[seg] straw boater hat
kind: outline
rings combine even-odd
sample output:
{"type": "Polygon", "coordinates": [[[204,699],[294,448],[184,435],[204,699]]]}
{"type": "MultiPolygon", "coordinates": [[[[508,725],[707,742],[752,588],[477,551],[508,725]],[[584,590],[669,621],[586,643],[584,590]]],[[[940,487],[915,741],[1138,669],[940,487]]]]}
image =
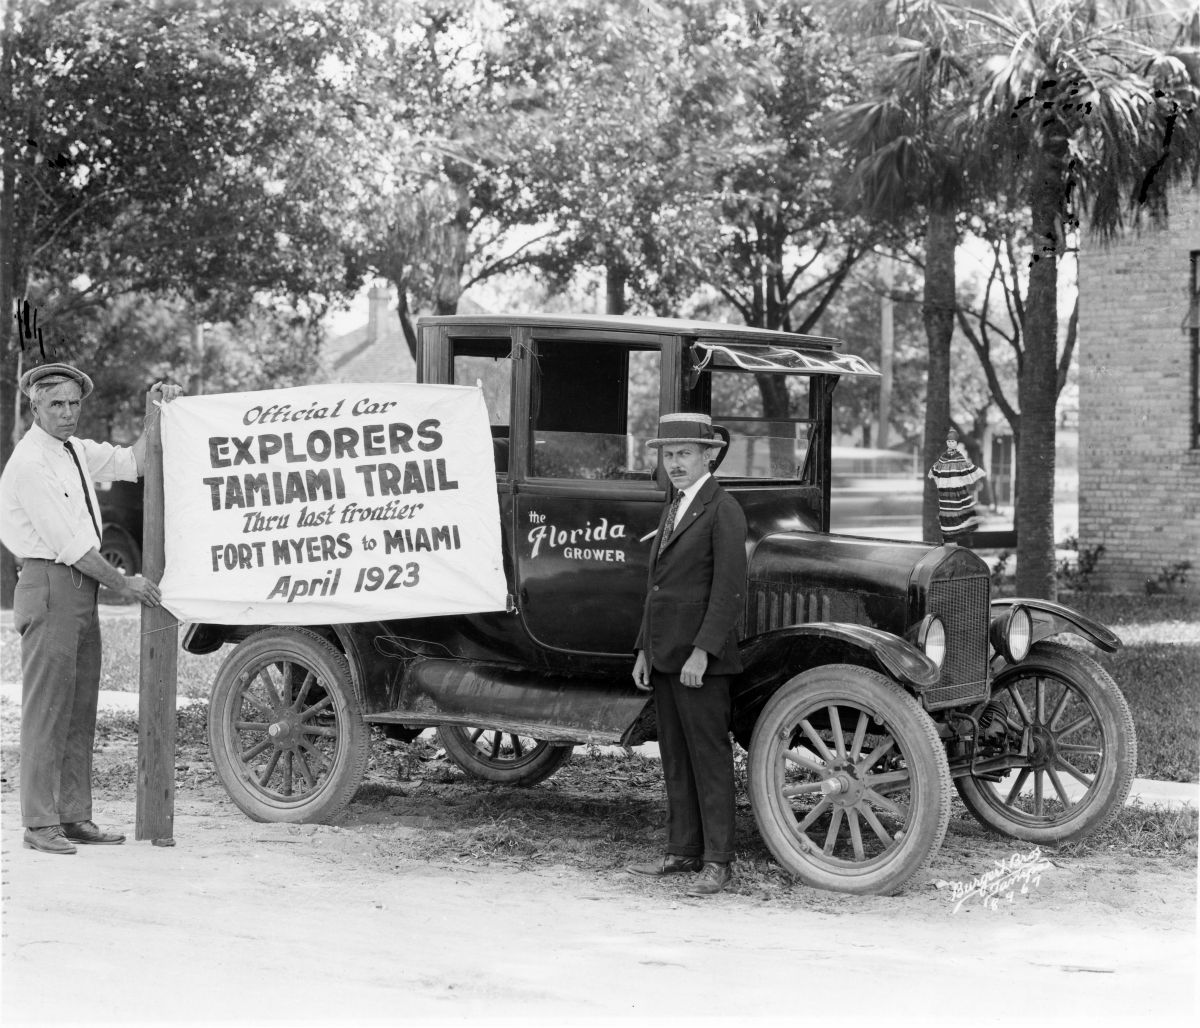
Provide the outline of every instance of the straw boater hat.
{"type": "Polygon", "coordinates": [[[715,436],[711,418],[707,415],[696,413],[676,413],[661,416],[659,424],[659,437],[650,440],[645,444],[650,447],[659,447],[670,444],[692,443],[707,447],[719,448],[725,446],[725,439],[715,436]]]}
{"type": "Polygon", "coordinates": [[[62,363],[49,363],[35,366],[23,373],[19,381],[19,388],[24,395],[29,396],[32,388],[39,383],[58,384],[72,381],[79,385],[82,397],[86,397],[94,390],[93,382],[89,376],[75,367],[62,363]]]}

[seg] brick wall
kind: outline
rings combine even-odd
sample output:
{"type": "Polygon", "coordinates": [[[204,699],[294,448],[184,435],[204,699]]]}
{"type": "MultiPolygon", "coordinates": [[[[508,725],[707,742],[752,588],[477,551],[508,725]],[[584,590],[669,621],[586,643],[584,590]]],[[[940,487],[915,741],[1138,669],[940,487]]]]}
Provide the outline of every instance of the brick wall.
{"type": "Polygon", "coordinates": [[[1079,541],[1081,549],[1106,546],[1095,573],[1096,585],[1116,591],[1139,591],[1165,567],[1190,558],[1189,591],[1200,591],[1200,450],[1191,449],[1191,336],[1181,327],[1188,313],[1191,252],[1200,250],[1200,190],[1181,191],[1171,198],[1169,224],[1165,229],[1143,228],[1106,247],[1085,237],[1080,262],[1079,374],[1080,378],[1079,541]]]}

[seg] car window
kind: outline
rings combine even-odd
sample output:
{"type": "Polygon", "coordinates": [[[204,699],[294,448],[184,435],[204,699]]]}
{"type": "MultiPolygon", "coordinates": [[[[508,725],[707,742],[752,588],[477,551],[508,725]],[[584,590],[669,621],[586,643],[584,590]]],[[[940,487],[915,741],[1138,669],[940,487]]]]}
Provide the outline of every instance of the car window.
{"type": "Polygon", "coordinates": [[[493,438],[493,448],[497,475],[507,475],[509,468],[512,380],[512,360],[509,355],[511,345],[507,339],[499,340],[455,341],[452,356],[452,380],[454,384],[478,386],[483,391],[493,438]]]}
{"type": "Polygon", "coordinates": [[[729,450],[717,471],[718,477],[738,477],[788,479],[801,479],[815,424],[809,416],[809,377],[800,375],[775,375],[759,377],[742,371],[712,369],[711,408],[714,423],[728,429],[731,437],[729,450]],[[769,402],[764,396],[764,388],[771,391],[769,402]]]}
{"type": "Polygon", "coordinates": [[[531,473],[534,477],[586,480],[622,480],[652,482],[656,455],[645,446],[657,426],[662,357],[657,349],[636,348],[623,343],[539,340],[536,345],[534,380],[531,473]]]}

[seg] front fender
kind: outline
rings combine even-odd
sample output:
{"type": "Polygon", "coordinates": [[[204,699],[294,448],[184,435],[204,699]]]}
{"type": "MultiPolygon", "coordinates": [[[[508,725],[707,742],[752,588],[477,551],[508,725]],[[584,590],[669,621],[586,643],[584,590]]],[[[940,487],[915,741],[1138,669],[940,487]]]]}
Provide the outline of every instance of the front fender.
{"type": "Polygon", "coordinates": [[[792,676],[811,667],[846,661],[847,652],[868,657],[866,664],[877,666],[895,680],[919,691],[938,684],[941,669],[924,653],[906,640],[876,628],[851,623],[813,622],[780,628],[754,637],[743,644],[741,653],[744,669],[738,677],[747,684],[792,676]]]}
{"type": "Polygon", "coordinates": [[[1064,605],[1042,599],[1003,598],[991,600],[991,614],[993,622],[1012,606],[1020,605],[1028,609],[1032,620],[1032,643],[1059,634],[1068,633],[1081,636],[1107,652],[1114,652],[1123,645],[1121,638],[1103,625],[1064,605]]]}

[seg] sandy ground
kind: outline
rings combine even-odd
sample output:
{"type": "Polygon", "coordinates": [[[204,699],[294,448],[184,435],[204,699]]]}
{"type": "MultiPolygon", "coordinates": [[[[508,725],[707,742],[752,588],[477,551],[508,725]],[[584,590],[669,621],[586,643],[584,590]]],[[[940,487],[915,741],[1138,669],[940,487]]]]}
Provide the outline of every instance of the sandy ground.
{"type": "MultiPolygon", "coordinates": [[[[89,1024],[335,1025],[369,1023],[435,1024],[484,1019],[489,1024],[643,1023],[773,1020],[902,1025],[1176,1024],[1194,1020],[1198,1007],[1196,870],[1176,861],[1140,860],[1115,852],[1070,858],[1048,853],[1040,863],[1027,844],[951,834],[930,867],[901,896],[857,898],[796,887],[781,896],[745,890],[705,900],[687,898],[683,880],[639,880],[620,871],[534,862],[414,859],[430,818],[415,807],[354,804],[339,825],[260,825],[242,816],[211,777],[176,792],[173,848],[132,839],[136,813],[132,787],[99,789],[96,820],[131,834],[124,847],[83,847],[75,857],[47,856],[23,848],[10,760],[7,781],[0,789],[1,934],[0,1019],[4,1025],[89,1024]],[[966,899],[954,888],[995,874],[998,860],[1025,865],[1026,881],[1013,875],[966,899]]],[[[7,724],[14,705],[0,698],[7,724]]]]}
{"type": "MultiPolygon", "coordinates": [[[[398,844],[421,832],[420,819],[353,808],[340,826],[259,825],[245,818],[214,785],[177,794],[174,848],[131,840],[121,847],[84,847],[73,857],[48,856],[23,849],[13,793],[5,793],[0,839],[3,887],[3,995],[0,1012],[4,1025],[61,1023],[344,1024],[391,1021],[420,1024],[484,1018],[490,1023],[788,1018],[837,1015],[837,1020],[905,1024],[1184,1023],[1197,1012],[1196,879],[1190,868],[1111,855],[1073,860],[1052,857],[1037,877],[959,902],[952,885],[994,870],[994,860],[963,853],[950,839],[928,873],[901,896],[856,898],[797,888],[786,900],[731,893],[707,900],[688,899],[682,881],[650,882],[610,869],[593,874],[560,865],[430,863],[394,856],[398,844]]],[[[105,794],[97,818],[107,825],[133,825],[135,797],[105,794]]]]}

